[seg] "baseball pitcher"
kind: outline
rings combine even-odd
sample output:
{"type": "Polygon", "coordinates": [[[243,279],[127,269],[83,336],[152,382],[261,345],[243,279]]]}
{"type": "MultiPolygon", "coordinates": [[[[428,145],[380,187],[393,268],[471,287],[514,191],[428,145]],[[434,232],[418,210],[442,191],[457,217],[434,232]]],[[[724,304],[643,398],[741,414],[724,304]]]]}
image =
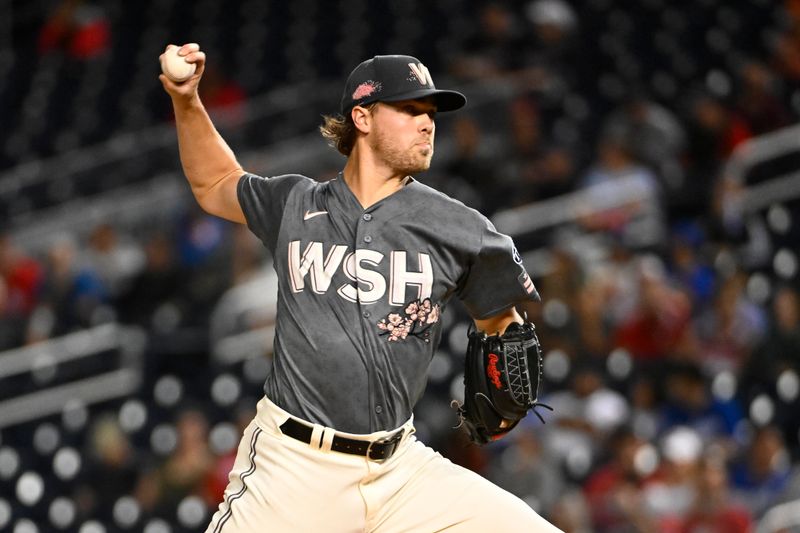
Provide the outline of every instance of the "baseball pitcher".
{"type": "Polygon", "coordinates": [[[207,532],[415,532],[558,531],[525,503],[475,473],[451,463],[415,438],[412,410],[425,389],[427,370],[442,333],[441,316],[452,297],[460,298],[474,319],[465,366],[465,401],[458,411],[473,441],[482,444],[503,436],[536,405],[541,358],[534,326],[518,314],[514,305],[539,297],[509,237],[497,232],[485,216],[414,179],[413,175],[429,168],[434,151],[436,113],[460,109],[467,101],[460,92],[436,89],[430,72],[418,59],[403,55],[377,56],[358,65],[346,81],[339,114],[326,117],[320,131],[347,159],[337,178],[322,183],[298,173],[264,178],[244,171],[209,119],[197,93],[206,58],[196,43],[179,46],[178,55],[196,67],[190,78],[178,83],[162,74],[160,79],[173,104],[182,166],[198,203],[208,213],[246,225],[272,253],[279,283],[273,366],[253,420],[244,433],[224,497],[208,528],[207,532]]]}

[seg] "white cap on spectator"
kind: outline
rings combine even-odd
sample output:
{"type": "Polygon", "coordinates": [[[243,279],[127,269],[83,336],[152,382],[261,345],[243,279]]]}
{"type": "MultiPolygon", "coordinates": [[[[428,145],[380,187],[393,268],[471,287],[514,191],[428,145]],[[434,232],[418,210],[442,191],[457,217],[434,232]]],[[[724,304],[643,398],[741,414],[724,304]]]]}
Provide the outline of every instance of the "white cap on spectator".
{"type": "Polygon", "coordinates": [[[567,3],[562,0],[536,0],[528,4],[525,10],[527,16],[530,21],[535,24],[545,24],[557,26],[565,29],[569,29],[575,26],[577,20],[574,11],[567,3]]]}
{"type": "Polygon", "coordinates": [[[588,400],[586,408],[586,418],[597,430],[604,431],[610,431],[622,424],[628,417],[629,411],[628,404],[620,394],[610,390],[601,389],[591,394],[588,400]]]}
{"type": "Polygon", "coordinates": [[[675,463],[686,463],[695,461],[700,458],[703,447],[703,443],[701,438],[695,430],[686,426],[678,426],[669,432],[662,440],[662,451],[665,458],[675,463]]]}

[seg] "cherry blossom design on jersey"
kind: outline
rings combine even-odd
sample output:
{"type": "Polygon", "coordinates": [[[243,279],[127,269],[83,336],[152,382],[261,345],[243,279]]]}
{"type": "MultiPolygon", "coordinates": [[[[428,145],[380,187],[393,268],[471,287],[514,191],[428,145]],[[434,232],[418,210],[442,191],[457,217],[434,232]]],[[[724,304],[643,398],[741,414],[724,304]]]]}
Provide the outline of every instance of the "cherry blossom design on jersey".
{"type": "Polygon", "coordinates": [[[422,338],[429,343],[430,327],[439,321],[440,313],[440,304],[433,304],[428,297],[423,300],[416,300],[409,302],[406,306],[403,314],[397,313],[391,313],[377,323],[377,327],[382,331],[381,336],[387,336],[388,342],[404,340],[409,336],[422,338]]]}

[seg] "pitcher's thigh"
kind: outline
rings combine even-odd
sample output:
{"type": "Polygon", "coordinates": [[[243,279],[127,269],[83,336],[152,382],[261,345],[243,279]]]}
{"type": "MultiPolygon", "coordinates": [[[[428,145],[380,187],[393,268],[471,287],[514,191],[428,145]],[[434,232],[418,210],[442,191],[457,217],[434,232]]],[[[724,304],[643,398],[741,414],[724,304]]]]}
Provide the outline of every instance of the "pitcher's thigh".
{"type": "Polygon", "coordinates": [[[387,511],[374,533],[399,533],[404,531],[461,533],[472,532],[532,532],[555,533],[559,531],[535,512],[521,499],[495,485],[476,473],[454,464],[419,442],[415,442],[414,457],[405,467],[414,470],[408,481],[387,506],[387,511]]]}
{"type": "Polygon", "coordinates": [[[338,533],[364,532],[364,504],[357,487],[361,474],[357,461],[331,453],[323,454],[299,442],[252,423],[244,432],[223,500],[205,533],[295,533],[299,531],[328,531],[338,533]]]}

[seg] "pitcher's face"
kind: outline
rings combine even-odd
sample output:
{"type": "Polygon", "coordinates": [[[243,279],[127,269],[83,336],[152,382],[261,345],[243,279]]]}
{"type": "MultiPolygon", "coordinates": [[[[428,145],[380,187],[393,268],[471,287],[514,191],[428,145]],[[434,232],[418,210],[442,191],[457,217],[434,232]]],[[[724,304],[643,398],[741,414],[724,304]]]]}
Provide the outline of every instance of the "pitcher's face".
{"type": "Polygon", "coordinates": [[[369,138],[369,146],[377,156],[390,168],[401,174],[410,175],[429,169],[434,151],[435,123],[436,106],[431,98],[408,100],[396,102],[380,102],[373,110],[374,126],[369,138]]]}

